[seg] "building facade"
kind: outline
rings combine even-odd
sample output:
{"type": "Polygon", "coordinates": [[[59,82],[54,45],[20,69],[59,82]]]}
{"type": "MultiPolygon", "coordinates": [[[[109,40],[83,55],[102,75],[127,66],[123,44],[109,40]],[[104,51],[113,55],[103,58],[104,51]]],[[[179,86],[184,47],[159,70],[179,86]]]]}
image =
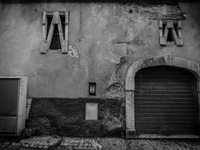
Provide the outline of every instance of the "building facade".
{"type": "Polygon", "coordinates": [[[83,136],[103,136],[113,132],[123,132],[126,137],[137,137],[143,135],[193,135],[199,132],[199,107],[200,99],[199,95],[200,55],[200,3],[185,1],[141,1],[123,2],[111,1],[103,2],[97,1],[93,2],[47,1],[41,2],[33,1],[29,2],[12,0],[8,2],[1,1],[0,6],[0,76],[28,76],[28,97],[33,98],[29,126],[41,126],[46,134],[57,132],[61,134],[83,136]],[[98,104],[98,119],[94,121],[85,120],[85,103],[93,103],[98,104]]]}

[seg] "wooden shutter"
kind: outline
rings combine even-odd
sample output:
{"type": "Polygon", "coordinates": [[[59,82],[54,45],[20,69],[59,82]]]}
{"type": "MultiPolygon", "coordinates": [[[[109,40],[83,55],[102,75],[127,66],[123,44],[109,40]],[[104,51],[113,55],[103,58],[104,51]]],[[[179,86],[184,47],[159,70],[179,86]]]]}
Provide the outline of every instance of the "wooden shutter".
{"type": "Polygon", "coordinates": [[[46,40],[47,32],[47,19],[46,12],[43,12],[42,25],[42,40],[41,44],[40,53],[41,53],[45,54],[48,48],[47,45],[47,38],[46,40]]]}

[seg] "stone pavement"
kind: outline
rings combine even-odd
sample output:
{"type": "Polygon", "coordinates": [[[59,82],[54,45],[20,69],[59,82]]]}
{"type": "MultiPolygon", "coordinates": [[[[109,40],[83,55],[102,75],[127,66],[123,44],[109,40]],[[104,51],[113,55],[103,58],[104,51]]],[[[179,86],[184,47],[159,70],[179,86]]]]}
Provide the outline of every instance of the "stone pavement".
{"type": "Polygon", "coordinates": [[[172,139],[168,140],[164,139],[155,139],[157,140],[149,139],[134,139],[130,140],[118,138],[72,138],[68,137],[52,136],[37,136],[26,139],[20,140],[9,138],[10,139],[4,138],[0,138],[0,150],[38,150],[42,149],[55,150],[200,150],[200,140],[196,140],[192,139],[188,140],[182,140],[172,139]]]}
{"type": "Polygon", "coordinates": [[[39,149],[47,149],[66,150],[101,150],[101,146],[96,140],[87,138],[84,139],[80,138],[71,138],[55,136],[41,136],[39,137],[33,137],[28,139],[24,139],[17,142],[15,141],[10,140],[2,139],[0,143],[0,149],[3,150],[7,149],[10,150],[20,150],[39,149]]]}

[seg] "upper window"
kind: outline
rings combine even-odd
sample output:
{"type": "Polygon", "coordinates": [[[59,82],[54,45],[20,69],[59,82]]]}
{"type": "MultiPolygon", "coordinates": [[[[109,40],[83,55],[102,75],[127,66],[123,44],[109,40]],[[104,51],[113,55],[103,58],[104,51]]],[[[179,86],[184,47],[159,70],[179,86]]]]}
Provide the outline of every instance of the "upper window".
{"type": "Polygon", "coordinates": [[[69,12],[43,12],[43,21],[42,34],[42,38],[41,53],[45,53],[48,51],[60,51],[63,53],[67,53],[68,47],[68,28],[69,12]]]}
{"type": "Polygon", "coordinates": [[[170,43],[175,42],[177,46],[181,46],[183,45],[182,36],[182,30],[181,21],[173,21],[169,20],[167,21],[159,21],[160,38],[160,45],[164,46],[168,43],[170,43]]]}

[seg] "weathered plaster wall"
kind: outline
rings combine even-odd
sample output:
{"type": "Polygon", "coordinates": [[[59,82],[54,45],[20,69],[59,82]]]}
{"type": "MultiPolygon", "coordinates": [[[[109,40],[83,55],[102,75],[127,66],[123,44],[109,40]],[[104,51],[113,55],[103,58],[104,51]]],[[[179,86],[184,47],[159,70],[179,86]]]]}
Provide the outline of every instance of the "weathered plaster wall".
{"type": "Polygon", "coordinates": [[[200,5],[192,4],[180,3],[180,6],[187,15],[186,20],[183,21],[183,26],[184,47],[177,47],[174,43],[162,48],[159,44],[159,36],[158,23],[155,19],[171,17],[173,19],[177,18],[182,19],[179,11],[177,7],[163,5],[147,7],[132,5],[122,5],[115,3],[110,4],[106,3],[102,4],[94,3],[52,3],[48,4],[44,3],[18,4],[0,4],[0,75],[24,75],[29,77],[28,92],[28,97],[66,97],[71,98],[88,97],[88,82],[97,82],[97,97],[106,97],[107,88],[113,84],[117,80],[123,86],[124,71],[122,71],[121,76],[117,79],[114,77],[113,72],[121,72],[114,69],[122,66],[126,68],[135,61],[149,57],[161,56],[167,54],[188,59],[200,63],[200,44],[199,23],[200,5]],[[42,25],[42,11],[70,11],[69,39],[69,43],[76,46],[80,57],[76,58],[59,53],[54,53],[40,54],[40,48],[42,25]],[[126,59],[125,65],[120,61],[121,57],[126,59]]]}

